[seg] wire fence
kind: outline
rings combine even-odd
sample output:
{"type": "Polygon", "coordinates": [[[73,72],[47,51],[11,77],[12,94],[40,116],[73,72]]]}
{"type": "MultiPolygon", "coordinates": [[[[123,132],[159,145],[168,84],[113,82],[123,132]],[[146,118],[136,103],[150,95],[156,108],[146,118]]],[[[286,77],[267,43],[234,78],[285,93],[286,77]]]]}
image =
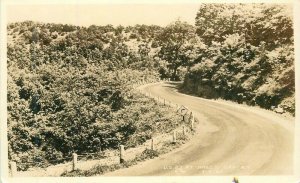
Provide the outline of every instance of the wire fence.
{"type": "MultiPolygon", "coordinates": [[[[31,162],[17,163],[12,161],[8,164],[10,164],[10,172],[11,176],[16,176],[18,173],[18,168],[20,171],[20,167],[44,167],[45,168],[50,165],[55,165],[56,167],[61,166],[72,165],[72,171],[78,169],[78,162],[81,161],[93,160],[97,160],[108,158],[114,155],[108,155],[101,151],[98,152],[90,153],[83,153],[79,154],[73,153],[72,156],[63,157],[52,160],[47,160],[47,163],[43,162],[31,162]]],[[[147,82],[139,82],[132,87],[140,93],[147,97],[152,98],[159,104],[164,106],[169,107],[178,113],[182,116],[182,120],[183,122],[180,134],[184,136],[188,133],[194,131],[195,125],[194,127],[195,119],[193,112],[187,107],[183,105],[176,103],[171,102],[171,101],[157,95],[154,95],[138,87],[148,84],[157,84],[157,82],[145,83],[147,82]]],[[[124,163],[125,149],[124,145],[120,145],[117,155],[119,159],[119,163],[124,163]]],[[[177,136],[179,133],[177,128],[171,134],[172,143],[177,143],[177,136]]],[[[149,146],[151,150],[155,150],[155,140],[153,136],[150,140],[150,144],[149,146]]],[[[162,83],[165,81],[161,81],[158,83],[162,83]]]]}

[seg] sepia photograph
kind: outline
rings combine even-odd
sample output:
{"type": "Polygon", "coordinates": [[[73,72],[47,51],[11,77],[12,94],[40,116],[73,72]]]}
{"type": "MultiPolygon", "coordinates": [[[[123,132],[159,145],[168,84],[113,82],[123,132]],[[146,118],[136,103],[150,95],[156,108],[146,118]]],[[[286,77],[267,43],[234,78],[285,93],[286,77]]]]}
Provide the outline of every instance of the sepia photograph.
{"type": "Polygon", "coordinates": [[[299,183],[299,129],[296,118],[296,83],[295,37],[295,3],[289,0],[285,3],[267,2],[203,2],[199,1],[174,3],[161,1],[156,3],[138,2],[117,3],[96,1],[76,3],[37,1],[31,2],[5,1],[1,10],[1,47],[1,79],[5,89],[1,95],[1,169],[1,179],[7,182],[26,180],[36,183],[38,178],[77,178],[78,182],[85,182],[82,178],[93,177],[96,182],[103,182],[117,178],[125,178],[119,182],[131,182],[125,177],[138,177],[142,182],[151,176],[156,183],[159,177],[167,182],[184,182],[214,178],[220,182],[243,183],[255,176],[258,180],[271,176],[274,182],[299,183]]]}

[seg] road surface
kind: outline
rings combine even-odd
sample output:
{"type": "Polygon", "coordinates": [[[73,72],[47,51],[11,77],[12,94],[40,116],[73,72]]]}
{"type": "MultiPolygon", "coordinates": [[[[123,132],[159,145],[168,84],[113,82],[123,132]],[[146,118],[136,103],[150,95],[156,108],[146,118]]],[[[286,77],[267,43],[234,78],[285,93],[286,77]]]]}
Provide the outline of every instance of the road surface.
{"type": "Polygon", "coordinates": [[[293,169],[294,124],[294,118],[288,118],[270,111],[224,101],[217,101],[204,99],[179,93],[176,88],[176,84],[172,83],[159,83],[142,86],[141,89],[145,92],[151,93],[154,96],[158,96],[176,104],[181,104],[188,107],[200,121],[197,127],[197,133],[190,141],[179,148],[169,153],[154,159],[146,161],[134,166],[105,174],[107,176],[179,176],[186,175],[190,176],[195,175],[293,175],[293,169]]]}

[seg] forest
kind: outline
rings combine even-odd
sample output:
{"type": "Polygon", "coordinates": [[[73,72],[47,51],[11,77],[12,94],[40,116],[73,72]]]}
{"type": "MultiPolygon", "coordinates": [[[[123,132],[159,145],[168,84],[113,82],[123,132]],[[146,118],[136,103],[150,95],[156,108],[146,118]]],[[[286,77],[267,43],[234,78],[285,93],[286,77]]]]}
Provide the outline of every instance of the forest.
{"type": "Polygon", "coordinates": [[[196,33],[202,40],[206,48],[202,53],[198,61],[193,63],[189,68],[184,80],[183,88],[188,91],[202,97],[209,98],[220,98],[250,105],[257,105],[263,108],[270,109],[274,107],[279,106],[287,112],[294,114],[295,110],[295,91],[294,43],[292,17],[291,10],[284,6],[261,5],[256,4],[250,5],[229,5],[225,6],[216,4],[204,5],[197,14],[196,19],[196,33]]]}
{"type": "Polygon", "coordinates": [[[159,106],[155,101],[140,94],[131,87],[140,82],[155,82],[161,79],[169,79],[173,81],[182,81],[181,91],[209,99],[223,99],[269,109],[280,107],[287,113],[295,115],[295,78],[292,13],[291,8],[285,5],[261,4],[202,4],[195,16],[195,26],[181,20],[177,20],[164,27],[153,25],[117,26],[107,25],[103,26],[93,25],[87,27],[64,24],[45,23],[29,21],[12,23],[8,24],[7,46],[8,90],[7,96],[8,122],[9,159],[18,163],[31,162],[50,164],[52,160],[71,155],[72,152],[83,153],[116,148],[121,144],[132,147],[147,141],[154,132],[167,132],[176,126],[176,121],[180,121],[180,117],[159,106]]]}

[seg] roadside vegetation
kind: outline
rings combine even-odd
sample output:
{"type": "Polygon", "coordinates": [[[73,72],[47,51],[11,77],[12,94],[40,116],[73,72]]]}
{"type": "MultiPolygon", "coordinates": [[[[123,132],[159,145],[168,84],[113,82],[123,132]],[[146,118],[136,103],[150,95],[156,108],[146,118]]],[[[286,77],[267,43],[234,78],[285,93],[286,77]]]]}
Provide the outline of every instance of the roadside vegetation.
{"type": "Polygon", "coordinates": [[[55,160],[70,156],[74,152],[79,154],[117,148],[121,143],[130,148],[140,144],[151,137],[151,133],[171,131],[181,119],[178,115],[163,108],[154,101],[136,92],[133,87],[142,81],[153,82],[163,79],[180,80],[184,82],[181,87],[182,91],[208,98],[220,98],[262,107],[268,109],[280,107],[287,113],[295,114],[295,98],[293,28],[290,7],[283,5],[247,4],[202,4],[196,16],[196,24],[192,25],[178,20],[165,27],[152,25],[120,26],[115,27],[110,25],[82,27],[71,25],[43,23],[28,21],[8,24],[8,61],[8,90],[7,97],[8,121],[9,160],[16,161],[19,169],[24,170],[31,166],[45,166],[54,164],[55,160]]]}
{"type": "Polygon", "coordinates": [[[149,148],[146,148],[145,150],[140,153],[136,154],[134,158],[125,160],[123,163],[103,164],[99,164],[87,170],[82,170],[78,169],[73,171],[66,171],[61,174],[61,176],[67,177],[90,176],[94,176],[101,175],[106,173],[115,171],[123,168],[127,168],[137,164],[146,160],[152,159],[156,158],[173,150],[179,147],[187,142],[195,132],[193,131],[189,131],[192,133],[186,134],[181,133],[177,133],[177,139],[175,144],[171,140],[167,139],[160,139],[162,145],[161,145],[153,150],[149,148]]]}
{"type": "MultiPolygon", "coordinates": [[[[169,131],[176,127],[177,123],[181,120],[180,116],[162,107],[153,100],[143,96],[132,87],[141,82],[151,82],[158,81],[159,75],[157,71],[158,65],[147,56],[149,50],[137,44],[137,51],[130,52],[119,29],[126,31],[121,28],[114,28],[110,26],[99,27],[93,26],[87,28],[68,25],[33,23],[35,22],[22,22],[8,25],[8,34],[8,125],[9,159],[17,162],[19,170],[25,170],[30,167],[39,166],[43,167],[53,164],[63,162],[58,160],[70,157],[73,152],[80,154],[97,152],[109,149],[116,149],[121,143],[128,148],[141,144],[151,137],[152,133],[169,131]]],[[[145,36],[151,36],[150,32],[145,36]]]]}
{"type": "Polygon", "coordinates": [[[210,4],[206,5],[202,5],[196,16],[196,33],[201,39],[205,47],[199,56],[198,61],[194,62],[188,69],[182,88],[185,91],[207,98],[220,98],[233,101],[240,103],[244,102],[250,105],[257,105],[263,108],[272,109],[279,107],[285,112],[295,115],[295,77],[294,54],[294,44],[293,29],[291,7],[289,9],[284,5],[238,4],[218,5],[220,4],[210,4]]]}

